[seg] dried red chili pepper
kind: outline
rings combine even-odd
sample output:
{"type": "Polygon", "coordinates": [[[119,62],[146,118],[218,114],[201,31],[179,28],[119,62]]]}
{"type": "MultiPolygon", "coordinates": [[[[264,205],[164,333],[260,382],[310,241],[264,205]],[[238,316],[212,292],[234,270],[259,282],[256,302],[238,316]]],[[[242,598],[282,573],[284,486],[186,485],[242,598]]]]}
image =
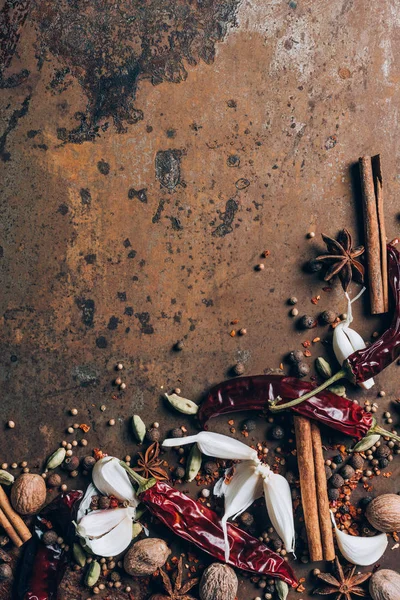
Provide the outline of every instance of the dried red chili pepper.
{"type": "MultiPolygon", "coordinates": [[[[190,542],[219,560],[224,562],[224,536],[218,515],[213,511],[163,482],[157,482],[153,486],[138,494],[141,500],[145,504],[152,514],[177,535],[190,542]]],[[[228,537],[230,545],[230,555],[229,564],[244,570],[281,579],[291,586],[296,585],[296,578],[291,568],[281,557],[255,538],[240,529],[228,524],[228,537]]]]}
{"type": "MultiPolygon", "coordinates": [[[[285,401],[299,398],[313,389],[313,384],[296,378],[277,375],[259,375],[228,380],[212,388],[201,405],[197,414],[200,424],[204,426],[208,419],[224,414],[247,410],[254,410],[261,411],[269,409],[270,403],[278,398],[285,401]]],[[[368,434],[377,433],[400,440],[397,436],[378,427],[371,413],[365,411],[359,405],[348,399],[326,390],[315,395],[303,402],[293,407],[293,412],[317,421],[359,440],[368,434]]]]}
{"type": "Polygon", "coordinates": [[[49,522],[58,535],[62,537],[68,545],[73,538],[75,529],[72,523],[74,510],[78,502],[84,494],[80,491],[73,491],[66,494],[60,495],[44,508],[36,518],[34,526],[34,535],[24,546],[24,550],[19,565],[19,570],[15,586],[15,597],[19,600],[53,600],[57,598],[59,585],[64,575],[67,564],[65,551],[57,544],[46,547],[41,540],[42,536],[48,529],[49,522]]]}
{"type": "Polygon", "coordinates": [[[387,247],[388,257],[388,278],[394,299],[394,314],[391,325],[382,336],[367,348],[355,352],[346,359],[338,372],[313,391],[305,394],[300,398],[284,404],[279,404],[270,408],[274,412],[291,408],[309,399],[312,394],[320,392],[339,379],[346,378],[356,384],[361,383],[377,375],[400,356],[400,254],[390,243],[387,247]]]}

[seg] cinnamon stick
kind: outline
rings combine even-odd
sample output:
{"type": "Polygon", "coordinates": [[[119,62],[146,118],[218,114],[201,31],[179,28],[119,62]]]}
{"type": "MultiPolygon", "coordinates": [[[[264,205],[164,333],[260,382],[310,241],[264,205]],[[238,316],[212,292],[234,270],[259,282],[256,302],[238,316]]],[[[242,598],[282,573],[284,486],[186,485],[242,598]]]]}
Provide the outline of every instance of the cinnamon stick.
{"type": "Polygon", "coordinates": [[[15,545],[15,546],[19,547],[23,545],[23,542],[17,533],[1,508],[0,509],[0,525],[4,530],[6,534],[15,545]]]}
{"type": "Polygon", "coordinates": [[[363,204],[365,240],[371,308],[373,314],[388,312],[388,288],[387,265],[386,235],[383,208],[383,181],[380,154],[372,157],[364,156],[359,159],[363,204]]]}
{"type": "Polygon", "coordinates": [[[320,430],[318,426],[315,422],[311,422],[311,433],[313,452],[318,510],[321,538],[324,560],[330,561],[335,559],[335,553],[334,542],[330,515],[325,468],[320,430]]]}
{"type": "Polygon", "coordinates": [[[300,477],[301,497],[309,549],[310,558],[311,562],[323,560],[323,551],[321,541],[321,534],[318,513],[318,509],[313,450],[310,421],[302,416],[295,416],[294,421],[296,438],[297,456],[300,477]]]}
{"type": "MultiPolygon", "coordinates": [[[[0,487],[0,509],[13,529],[14,529],[17,535],[22,541],[24,543],[32,537],[31,532],[22,519],[14,510],[11,505],[9,500],[1,485],[0,487]]],[[[9,532],[6,533],[12,540],[12,538],[9,532]]]]}

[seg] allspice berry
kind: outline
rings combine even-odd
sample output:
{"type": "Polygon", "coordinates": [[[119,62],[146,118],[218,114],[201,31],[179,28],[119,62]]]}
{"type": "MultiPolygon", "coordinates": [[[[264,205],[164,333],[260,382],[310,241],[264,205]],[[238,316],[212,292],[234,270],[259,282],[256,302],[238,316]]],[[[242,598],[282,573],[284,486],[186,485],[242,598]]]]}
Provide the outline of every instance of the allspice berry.
{"type": "Polygon", "coordinates": [[[8,580],[12,578],[12,570],[10,566],[7,564],[5,563],[0,565],[0,580],[8,580]]]}
{"type": "Polygon", "coordinates": [[[342,476],[340,474],[336,473],[330,478],[329,483],[332,487],[337,488],[339,488],[343,486],[344,484],[344,480],[342,476]]]}
{"type": "Polygon", "coordinates": [[[235,600],[238,587],[238,579],[233,569],[225,564],[217,563],[213,563],[205,570],[201,579],[199,587],[199,595],[201,600],[235,600]]]}
{"type": "Polygon", "coordinates": [[[330,310],[326,310],[321,313],[319,318],[322,324],[331,324],[335,321],[337,317],[336,313],[330,310]]]}
{"type": "Polygon", "coordinates": [[[308,375],[310,371],[310,368],[308,364],[304,362],[299,362],[295,367],[295,371],[298,377],[304,377],[308,375]]]}
{"type": "Polygon", "coordinates": [[[60,475],[56,473],[52,473],[46,478],[47,486],[50,487],[55,488],[60,486],[62,481],[60,475]]]}
{"type": "Polygon", "coordinates": [[[138,576],[149,576],[153,574],[155,570],[163,566],[167,560],[171,552],[167,545],[163,540],[156,538],[148,538],[139,541],[133,544],[124,557],[124,569],[129,575],[138,576]]]}
{"type": "Polygon", "coordinates": [[[308,315],[304,315],[300,320],[300,326],[305,329],[311,329],[315,327],[316,327],[317,323],[316,319],[312,316],[308,315]]]}
{"type": "Polygon", "coordinates": [[[154,442],[158,442],[160,439],[161,435],[159,429],[154,427],[149,429],[148,429],[145,436],[146,440],[152,443],[154,442]]]}
{"type": "Polygon", "coordinates": [[[179,466],[175,468],[174,473],[174,478],[180,480],[182,480],[185,476],[185,474],[186,472],[184,467],[179,466]]]}
{"type": "Polygon", "coordinates": [[[351,479],[355,473],[355,471],[353,467],[349,464],[347,464],[341,469],[340,473],[345,480],[351,479]]]}
{"type": "Polygon", "coordinates": [[[183,432],[181,428],[179,427],[180,428],[175,428],[171,430],[170,435],[171,437],[176,439],[178,438],[182,438],[183,436],[183,432]]]}
{"type": "Polygon", "coordinates": [[[67,471],[71,472],[76,470],[79,466],[80,461],[78,457],[76,456],[73,456],[66,458],[62,466],[67,471]]]}
{"type": "Polygon", "coordinates": [[[246,511],[240,515],[240,520],[243,525],[247,527],[248,527],[252,526],[254,522],[254,518],[252,514],[246,511]]]}
{"type": "Polygon", "coordinates": [[[58,535],[55,530],[47,530],[43,535],[42,539],[43,543],[47,546],[49,546],[53,545],[57,543],[58,535]]]}
{"type": "Polygon", "coordinates": [[[365,460],[360,454],[356,453],[351,456],[351,457],[348,464],[350,464],[354,469],[358,470],[362,470],[364,466],[365,462],[365,460]]]}
{"type": "Polygon", "coordinates": [[[89,471],[93,468],[96,462],[95,458],[91,456],[87,456],[82,459],[82,466],[84,470],[89,471]]]}
{"type": "Polygon", "coordinates": [[[204,470],[208,475],[212,475],[217,472],[218,472],[218,466],[216,462],[212,461],[208,461],[204,463],[204,470]]]}
{"type": "Polygon", "coordinates": [[[294,365],[303,361],[304,359],[304,353],[300,350],[294,350],[289,353],[288,358],[288,362],[294,365]]]}

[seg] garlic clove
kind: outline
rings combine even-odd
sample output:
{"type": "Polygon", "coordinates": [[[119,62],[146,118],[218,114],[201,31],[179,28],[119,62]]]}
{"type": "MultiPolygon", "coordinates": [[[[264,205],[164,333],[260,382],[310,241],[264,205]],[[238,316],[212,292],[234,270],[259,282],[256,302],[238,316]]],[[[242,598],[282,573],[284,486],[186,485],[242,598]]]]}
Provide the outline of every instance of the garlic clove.
{"type": "Polygon", "coordinates": [[[292,499],[289,483],[284,477],[271,471],[269,476],[265,477],[263,481],[264,492],[267,509],[269,517],[274,528],[283,542],[286,550],[289,552],[294,552],[295,540],[295,532],[293,512],[292,499]]]}
{"type": "Polygon", "coordinates": [[[99,492],[93,484],[94,483],[90,483],[81,502],[80,503],[79,508],[77,514],[77,522],[79,523],[84,516],[90,511],[90,508],[92,497],[99,494],[99,492]]]}
{"type": "Polygon", "coordinates": [[[84,536],[85,547],[90,550],[93,554],[104,557],[116,556],[120,554],[130,545],[132,538],[132,522],[131,517],[127,516],[119,522],[119,524],[110,531],[98,538],[91,539],[84,536]]]}
{"type": "Polygon", "coordinates": [[[379,560],[386,550],[388,543],[387,537],[385,533],[372,537],[363,537],[350,535],[339,530],[337,526],[332,511],[331,518],[334,526],[336,539],[341,553],[346,560],[353,564],[361,566],[367,566],[372,564],[379,560]]]}
{"type": "Polygon", "coordinates": [[[117,526],[122,520],[128,517],[132,520],[135,515],[135,509],[130,507],[126,508],[120,508],[109,510],[96,510],[91,512],[82,518],[79,522],[76,529],[78,535],[82,537],[99,538],[107,533],[117,526]]]}
{"type": "Polygon", "coordinates": [[[182,438],[164,440],[161,446],[168,447],[181,446],[186,444],[197,443],[202,453],[212,457],[231,460],[251,460],[258,461],[257,452],[249,447],[245,444],[237,440],[221,434],[203,431],[195,435],[182,438]]]}
{"type": "Polygon", "coordinates": [[[93,468],[92,475],[92,479],[95,486],[102,494],[111,496],[111,495],[122,501],[128,500],[132,507],[137,507],[139,502],[136,495],[129,478],[125,470],[120,464],[120,460],[114,457],[107,456],[97,461],[93,468]]]}
{"type": "Polygon", "coordinates": [[[262,481],[257,471],[257,467],[253,461],[245,461],[226,471],[230,477],[228,480],[224,477],[217,482],[214,488],[214,494],[217,496],[224,496],[225,502],[225,512],[221,521],[221,525],[224,533],[225,547],[225,561],[228,562],[230,551],[227,530],[227,522],[230,517],[234,519],[247,509],[254,501],[262,495],[262,481]]]}

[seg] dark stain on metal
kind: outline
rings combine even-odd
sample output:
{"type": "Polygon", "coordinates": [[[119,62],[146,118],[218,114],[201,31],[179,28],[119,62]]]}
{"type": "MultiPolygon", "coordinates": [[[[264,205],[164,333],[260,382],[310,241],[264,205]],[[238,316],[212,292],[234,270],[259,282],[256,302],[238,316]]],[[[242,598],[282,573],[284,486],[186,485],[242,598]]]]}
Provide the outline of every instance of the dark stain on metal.
{"type": "Polygon", "coordinates": [[[89,189],[85,188],[81,188],[80,193],[82,204],[86,205],[90,205],[91,203],[92,198],[91,197],[91,193],[89,189]]]}
{"type": "Polygon", "coordinates": [[[172,227],[175,231],[179,231],[183,230],[183,227],[179,219],[175,217],[171,216],[170,219],[172,227]]]}
{"type": "Polygon", "coordinates": [[[235,185],[238,190],[242,190],[247,188],[250,184],[250,182],[248,179],[242,178],[238,180],[237,180],[235,184],[235,185]]]}
{"type": "Polygon", "coordinates": [[[152,219],[152,223],[157,223],[160,221],[162,212],[163,212],[165,204],[165,200],[164,199],[160,199],[159,204],[155,213],[152,219]]]}
{"type": "Polygon", "coordinates": [[[220,214],[219,216],[222,222],[217,228],[213,230],[212,234],[213,236],[222,237],[232,232],[233,230],[232,224],[239,207],[238,203],[233,199],[229,199],[226,204],[225,208],[225,212],[220,214]]]}
{"type": "Polygon", "coordinates": [[[102,159],[103,160],[98,161],[97,165],[98,169],[101,174],[106,176],[108,175],[110,171],[110,167],[109,163],[108,163],[102,159]]]}
{"type": "Polygon", "coordinates": [[[127,296],[125,291],[121,292],[117,292],[117,298],[122,302],[126,302],[127,300],[127,296]]]}
{"type": "Polygon", "coordinates": [[[6,151],[6,144],[8,136],[17,126],[20,119],[24,117],[27,113],[29,109],[29,105],[31,98],[30,94],[24,99],[22,103],[21,108],[14,110],[3,133],[0,137],[0,155],[3,162],[11,161],[11,157],[10,153],[6,151]]]}
{"type": "Polygon", "coordinates": [[[164,151],[158,150],[155,161],[155,167],[156,175],[161,185],[171,191],[175,189],[180,182],[181,176],[181,158],[183,154],[183,150],[171,149],[164,151]]]}
{"type": "Polygon", "coordinates": [[[228,167],[239,167],[240,165],[240,157],[237,155],[230,155],[227,159],[227,163],[228,167]]]}
{"type": "MultiPolygon", "coordinates": [[[[57,130],[60,138],[67,142],[78,143],[95,139],[101,132],[101,125],[107,119],[111,118],[118,133],[127,131],[124,123],[134,124],[143,119],[143,113],[133,105],[139,78],[149,79],[155,85],[165,82],[180,83],[186,79],[185,61],[193,67],[201,60],[210,65],[215,59],[215,44],[225,38],[229,26],[236,25],[236,13],[240,0],[213,0],[189,3],[182,0],[150,0],[146,3],[110,2],[103,0],[84,0],[80,2],[65,0],[55,3],[51,0],[44,0],[35,4],[32,10],[32,16],[38,27],[38,60],[42,63],[50,55],[55,56],[71,73],[83,88],[88,100],[85,113],[80,114],[81,124],[70,132],[64,129],[57,130]]],[[[9,55],[14,54],[15,42],[8,50],[9,55]]]]}
{"type": "Polygon", "coordinates": [[[82,320],[83,324],[87,327],[93,327],[94,322],[95,310],[95,303],[93,299],[87,299],[82,297],[76,299],[76,304],[82,312],[82,320]]]}
{"type": "Polygon", "coordinates": [[[96,368],[89,365],[77,365],[72,371],[72,376],[74,380],[78,382],[81,387],[87,387],[91,385],[98,385],[100,376],[96,368]]]}
{"type": "MultiPolygon", "coordinates": [[[[30,8],[31,0],[6,0],[0,13],[0,29],[1,33],[0,46],[0,73],[8,67],[14,54],[20,36],[21,30],[24,24],[30,8]]],[[[25,72],[13,77],[25,79],[29,72],[25,72]]],[[[6,85],[3,87],[14,87],[14,85],[6,85]]]]}
{"type": "Polygon", "coordinates": [[[137,198],[140,202],[145,203],[147,203],[148,199],[147,198],[147,188],[143,188],[139,190],[133,189],[135,188],[130,188],[128,192],[128,198],[131,199],[137,198]]]}
{"type": "Polygon", "coordinates": [[[68,205],[64,204],[66,203],[61,203],[63,204],[60,204],[57,210],[57,212],[61,214],[63,216],[65,216],[69,211],[68,205]]]}
{"type": "Polygon", "coordinates": [[[141,326],[141,330],[143,334],[153,334],[154,332],[154,328],[152,324],[150,322],[150,314],[147,312],[143,312],[139,313],[135,313],[135,317],[138,319],[141,326]]]}
{"type": "Polygon", "coordinates": [[[96,338],[96,345],[99,349],[103,349],[107,348],[108,344],[107,340],[104,336],[100,336],[96,338]]]}
{"type": "Polygon", "coordinates": [[[130,252],[129,250],[128,257],[130,259],[132,259],[136,257],[137,253],[135,250],[131,250],[130,252]]]}
{"type": "Polygon", "coordinates": [[[118,325],[121,321],[115,316],[111,316],[108,323],[107,328],[110,330],[116,330],[118,327],[118,325]]]}

